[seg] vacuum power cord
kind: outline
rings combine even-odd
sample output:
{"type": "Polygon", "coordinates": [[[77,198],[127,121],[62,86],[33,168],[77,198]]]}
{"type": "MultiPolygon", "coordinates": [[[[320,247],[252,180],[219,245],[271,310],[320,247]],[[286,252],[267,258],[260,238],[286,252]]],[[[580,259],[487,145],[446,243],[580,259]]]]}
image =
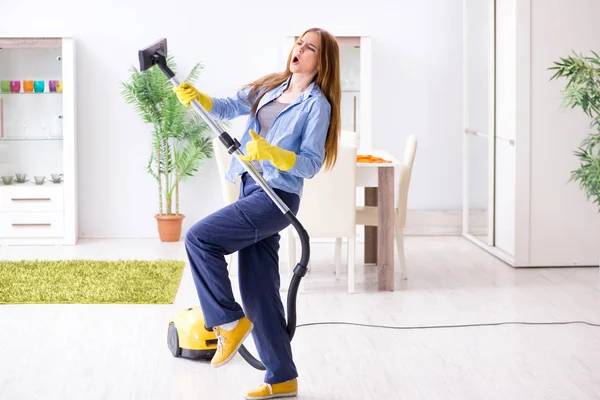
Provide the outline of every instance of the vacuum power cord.
{"type": "Polygon", "coordinates": [[[317,322],[298,324],[297,327],[304,327],[322,325],[346,325],[363,327],[387,329],[400,330],[436,329],[457,328],[480,327],[489,326],[512,325],[559,325],[582,324],[594,327],[600,327],[600,324],[593,323],[585,321],[541,322],[507,322],[485,323],[464,324],[450,325],[413,326],[391,326],[346,322],[325,321],[323,322],[317,322]]]}

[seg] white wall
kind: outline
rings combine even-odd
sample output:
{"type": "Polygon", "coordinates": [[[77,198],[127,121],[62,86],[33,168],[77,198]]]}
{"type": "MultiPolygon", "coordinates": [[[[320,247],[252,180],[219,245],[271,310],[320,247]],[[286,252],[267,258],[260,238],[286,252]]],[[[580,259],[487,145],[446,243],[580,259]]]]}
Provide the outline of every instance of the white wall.
{"type": "MultiPolygon", "coordinates": [[[[180,71],[187,72],[195,62],[202,61],[207,66],[197,86],[213,96],[229,95],[242,85],[262,75],[283,68],[279,63],[281,43],[285,35],[300,34],[306,27],[319,26],[339,35],[370,35],[373,39],[373,146],[386,148],[401,158],[407,135],[418,134],[419,146],[409,197],[410,209],[461,209],[461,203],[462,68],[461,33],[461,0],[399,1],[376,0],[366,3],[358,0],[329,2],[311,0],[292,4],[271,0],[258,2],[238,1],[208,2],[178,1],[126,1],[85,2],[72,0],[52,1],[31,0],[26,2],[7,1],[3,3],[0,35],[74,36],[77,40],[79,188],[80,231],[83,236],[103,237],[156,236],[156,185],[145,171],[150,145],[150,130],[121,98],[119,82],[127,79],[129,66],[137,64],[137,50],[161,37],[168,37],[170,53],[176,55],[180,71]]],[[[221,201],[215,162],[211,160],[196,178],[183,186],[181,209],[187,216],[184,229],[219,206],[221,201]]],[[[239,135],[243,121],[235,121],[231,134],[239,135]]]]}
{"type": "Polygon", "coordinates": [[[600,2],[587,0],[574,0],[567,3],[559,0],[532,0],[531,95],[531,229],[530,258],[535,265],[566,265],[574,263],[588,265],[597,265],[600,254],[600,218],[597,207],[587,201],[577,183],[567,183],[571,171],[579,166],[579,160],[572,154],[590,131],[589,126],[590,119],[578,109],[566,110],[561,107],[561,91],[566,84],[567,80],[549,81],[554,71],[547,71],[559,57],[568,55],[575,51],[590,55],[589,50],[600,51],[600,27],[597,22],[597,17],[600,13],[600,2]]]}

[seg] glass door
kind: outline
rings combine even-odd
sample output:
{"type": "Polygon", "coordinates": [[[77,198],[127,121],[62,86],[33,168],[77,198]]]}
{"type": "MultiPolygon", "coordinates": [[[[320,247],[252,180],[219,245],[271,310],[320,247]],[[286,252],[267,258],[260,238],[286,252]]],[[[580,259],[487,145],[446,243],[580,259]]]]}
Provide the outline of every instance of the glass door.
{"type": "Polygon", "coordinates": [[[3,155],[0,166],[0,176],[5,177],[0,185],[35,186],[47,185],[52,180],[57,182],[62,180],[63,168],[63,130],[62,49],[60,39],[45,38],[37,40],[33,39],[27,40],[15,38],[3,40],[0,46],[0,143],[6,151],[3,155]]]}
{"type": "Polygon", "coordinates": [[[342,130],[346,131],[355,132],[359,136],[360,118],[360,88],[361,84],[360,79],[360,65],[361,61],[360,46],[360,37],[338,37],[338,42],[340,49],[340,64],[342,87],[341,112],[342,124],[342,130]]]}
{"type": "Polygon", "coordinates": [[[495,101],[495,0],[463,0],[463,102],[464,112],[463,155],[463,234],[470,239],[490,246],[494,246],[494,207],[495,101]]]}

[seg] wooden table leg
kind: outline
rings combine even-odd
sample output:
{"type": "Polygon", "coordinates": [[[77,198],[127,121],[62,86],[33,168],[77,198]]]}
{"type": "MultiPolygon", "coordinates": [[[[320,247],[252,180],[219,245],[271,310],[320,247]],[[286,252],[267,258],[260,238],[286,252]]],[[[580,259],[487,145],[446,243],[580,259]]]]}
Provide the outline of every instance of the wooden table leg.
{"type": "MultiPolygon", "coordinates": [[[[377,248],[378,244],[377,237],[378,231],[376,226],[365,226],[364,229],[365,234],[364,245],[364,260],[365,264],[377,264],[377,248]]],[[[365,197],[364,201],[366,206],[377,206],[378,202],[376,197],[378,196],[376,187],[365,187],[364,190],[365,197]]]]}
{"type": "Polygon", "coordinates": [[[377,190],[378,198],[378,230],[377,234],[378,240],[377,260],[378,268],[378,289],[394,291],[394,229],[395,225],[394,184],[394,168],[384,167],[378,169],[378,186],[377,190]]]}

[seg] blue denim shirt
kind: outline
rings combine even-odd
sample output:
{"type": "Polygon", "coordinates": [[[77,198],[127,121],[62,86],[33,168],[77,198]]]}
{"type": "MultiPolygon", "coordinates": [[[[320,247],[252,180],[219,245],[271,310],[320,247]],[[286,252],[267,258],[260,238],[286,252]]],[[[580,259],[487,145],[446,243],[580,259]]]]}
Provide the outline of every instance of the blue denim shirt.
{"type": "MultiPolygon", "coordinates": [[[[324,159],[326,139],[330,122],[331,107],[327,99],[314,81],[295,101],[282,110],[273,122],[265,138],[270,144],[292,151],[296,154],[296,163],[290,170],[284,171],[279,170],[269,161],[260,161],[263,171],[263,177],[272,188],[302,195],[303,179],[310,179],[320,171],[324,159]]],[[[248,97],[250,89],[244,88],[231,97],[223,98],[213,98],[213,107],[210,112],[211,116],[218,120],[226,120],[249,114],[253,102],[248,97]]],[[[245,129],[240,141],[242,153],[247,154],[246,143],[252,139],[249,134],[250,128],[259,133],[260,127],[256,115],[249,115],[245,129]]],[[[259,103],[258,109],[281,95],[289,84],[289,79],[283,83],[265,94],[259,103]]],[[[234,182],[245,170],[244,166],[233,157],[225,176],[229,181],[234,182]]]]}

